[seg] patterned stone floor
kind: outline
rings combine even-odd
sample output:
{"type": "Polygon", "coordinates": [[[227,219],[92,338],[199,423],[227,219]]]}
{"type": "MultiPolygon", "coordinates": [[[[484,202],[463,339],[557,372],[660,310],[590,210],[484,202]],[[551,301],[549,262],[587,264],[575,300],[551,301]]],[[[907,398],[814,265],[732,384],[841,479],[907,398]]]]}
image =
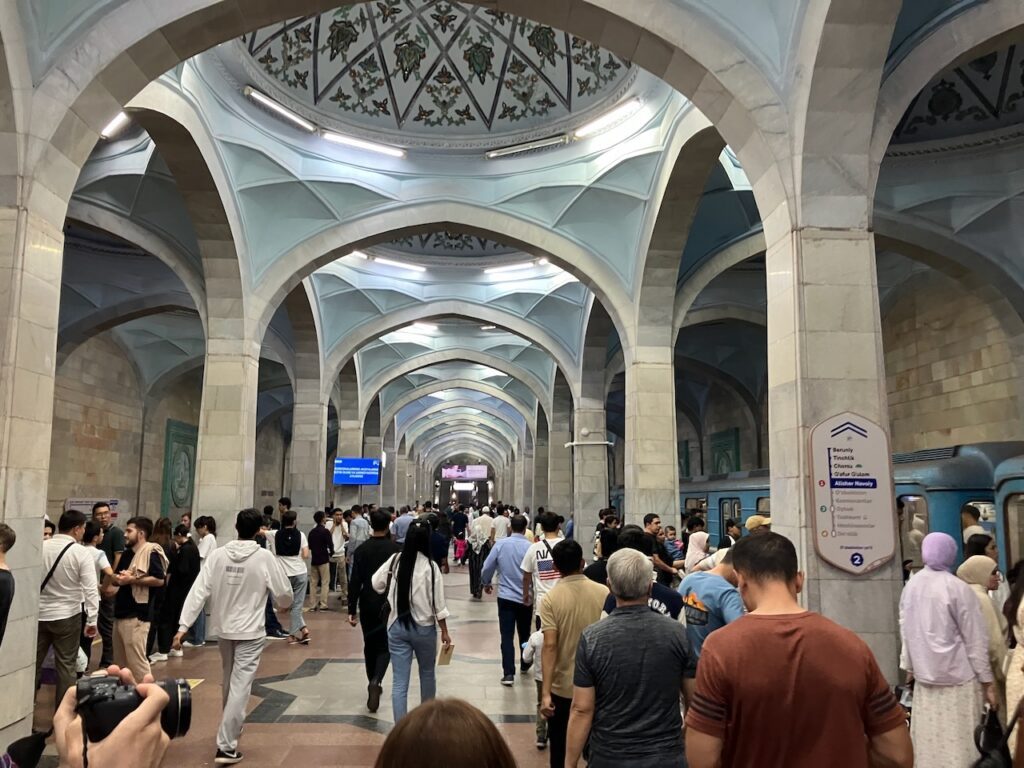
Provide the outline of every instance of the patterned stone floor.
{"type": "MultiPolygon", "coordinates": [[[[365,708],[366,686],[360,630],[349,627],[339,598],[332,594],[329,613],[305,614],[313,636],[309,646],[288,646],[285,641],[269,643],[264,652],[240,748],[246,757],[242,765],[258,768],[273,766],[372,766],[380,746],[392,724],[389,671],[379,712],[371,715],[365,708]]],[[[532,672],[517,677],[514,688],[500,686],[501,674],[496,602],[494,595],[477,602],[469,597],[467,569],[456,567],[446,579],[446,595],[452,616],[448,623],[456,650],[451,666],[437,668],[438,696],[463,698],[483,710],[505,735],[521,768],[540,768],[548,764],[547,753],[536,750],[534,742],[534,716],[536,693],[532,672]]],[[[199,681],[193,692],[193,722],[186,737],[171,742],[164,765],[212,766],[221,700],[220,655],[213,644],[203,649],[186,649],[186,656],[154,667],[159,678],[179,677],[199,681]]],[[[36,726],[47,727],[52,704],[52,687],[44,686],[37,701],[36,726]]],[[[419,702],[419,687],[414,663],[410,708],[419,702]]]]}

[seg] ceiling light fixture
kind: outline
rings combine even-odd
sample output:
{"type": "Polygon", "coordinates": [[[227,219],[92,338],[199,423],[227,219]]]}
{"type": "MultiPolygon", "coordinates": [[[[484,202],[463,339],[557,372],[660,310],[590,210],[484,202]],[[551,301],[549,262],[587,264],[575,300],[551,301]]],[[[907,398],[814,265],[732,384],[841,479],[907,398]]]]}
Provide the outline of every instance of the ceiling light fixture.
{"type": "Polygon", "coordinates": [[[411,327],[414,329],[422,331],[437,331],[439,326],[432,324],[420,322],[414,322],[411,327]]]}
{"type": "Polygon", "coordinates": [[[481,326],[481,330],[485,331],[494,330],[495,330],[497,326],[493,325],[484,325],[486,326],[481,326]]]}
{"type": "Polygon", "coordinates": [[[120,132],[129,122],[129,116],[123,111],[117,114],[100,132],[101,137],[108,140],[120,132]]]}
{"type": "Polygon", "coordinates": [[[484,271],[485,274],[497,274],[521,271],[533,268],[540,263],[536,261],[526,262],[487,268],[484,271]]]}
{"type": "Polygon", "coordinates": [[[356,250],[356,251],[351,252],[351,256],[355,257],[362,260],[369,260],[370,258],[368,255],[361,251],[356,250]]]}
{"type": "Polygon", "coordinates": [[[566,134],[560,134],[560,135],[492,150],[486,153],[487,159],[495,159],[554,146],[567,144],[570,137],[566,134]]]}
{"type": "Polygon", "coordinates": [[[634,114],[640,108],[640,100],[634,97],[578,129],[573,133],[576,139],[586,138],[601,132],[634,114]]]}
{"type": "Polygon", "coordinates": [[[312,133],[316,132],[316,126],[309,121],[301,117],[266,95],[250,86],[246,86],[243,91],[244,95],[260,105],[269,109],[281,117],[307,132],[312,133]]]}
{"type": "Polygon", "coordinates": [[[330,142],[385,155],[397,158],[404,158],[406,154],[405,150],[392,146],[364,140],[330,131],[321,131],[322,138],[330,142]]]}
{"type": "Polygon", "coordinates": [[[395,261],[389,259],[378,257],[374,257],[374,262],[387,266],[422,273],[426,272],[426,268],[422,266],[395,261]]]}

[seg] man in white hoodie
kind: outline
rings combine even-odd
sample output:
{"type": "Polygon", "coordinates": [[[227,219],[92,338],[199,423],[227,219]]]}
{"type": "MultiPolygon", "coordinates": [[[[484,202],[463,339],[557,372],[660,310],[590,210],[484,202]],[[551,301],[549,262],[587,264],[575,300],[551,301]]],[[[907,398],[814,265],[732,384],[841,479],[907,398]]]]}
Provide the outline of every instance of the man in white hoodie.
{"type": "Polygon", "coordinates": [[[222,684],[225,690],[222,720],[218,731],[215,764],[230,765],[240,762],[243,756],[237,749],[246,709],[266,638],[265,619],[266,598],[268,591],[280,610],[287,608],[292,600],[292,585],[277,558],[254,540],[263,522],[262,514],[252,508],[240,511],[235,522],[239,539],[211,552],[186,599],[172,648],[180,649],[182,639],[209,600],[211,634],[216,635],[222,659],[223,675],[222,684]]]}

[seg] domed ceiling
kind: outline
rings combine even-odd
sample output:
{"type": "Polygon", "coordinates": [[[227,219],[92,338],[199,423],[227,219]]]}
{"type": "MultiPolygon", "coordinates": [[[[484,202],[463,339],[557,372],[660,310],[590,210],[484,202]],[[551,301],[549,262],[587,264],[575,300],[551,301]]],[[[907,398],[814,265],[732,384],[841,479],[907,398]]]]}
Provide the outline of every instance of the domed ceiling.
{"type": "Polygon", "coordinates": [[[543,125],[545,134],[573,128],[625,90],[635,71],[630,63],[583,39],[504,12],[446,0],[379,0],[336,8],[317,16],[301,17],[245,35],[242,39],[250,75],[276,85],[299,110],[353,128],[364,135],[401,132],[402,138],[446,139],[527,137],[543,125]]]}

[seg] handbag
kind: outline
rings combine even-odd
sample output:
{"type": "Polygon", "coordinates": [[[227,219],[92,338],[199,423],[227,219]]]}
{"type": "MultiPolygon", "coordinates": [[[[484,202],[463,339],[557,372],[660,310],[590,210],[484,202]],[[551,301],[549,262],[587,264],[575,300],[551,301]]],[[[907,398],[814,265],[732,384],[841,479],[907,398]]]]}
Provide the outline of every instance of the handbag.
{"type": "Polygon", "coordinates": [[[392,611],[392,607],[389,600],[391,586],[399,554],[393,555],[391,565],[389,569],[383,603],[381,605],[379,615],[381,623],[386,624],[392,611]]]}
{"type": "Polygon", "coordinates": [[[995,711],[987,707],[974,733],[975,744],[981,756],[976,762],[972,764],[972,768],[1012,768],[1013,762],[1009,747],[1009,740],[1020,714],[1020,704],[1017,708],[1004,733],[995,711]]]}

